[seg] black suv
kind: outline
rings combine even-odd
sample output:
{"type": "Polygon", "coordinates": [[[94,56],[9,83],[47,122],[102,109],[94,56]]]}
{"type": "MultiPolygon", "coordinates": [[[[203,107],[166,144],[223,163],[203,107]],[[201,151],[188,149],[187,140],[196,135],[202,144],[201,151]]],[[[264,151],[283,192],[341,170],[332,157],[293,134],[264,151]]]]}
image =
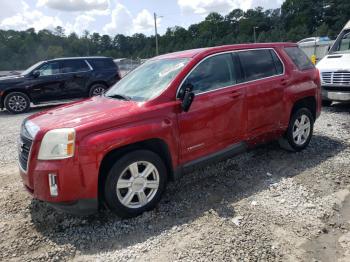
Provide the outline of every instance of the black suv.
{"type": "Polygon", "coordinates": [[[103,93],[120,79],[120,74],[117,65],[113,62],[112,58],[100,57],[81,57],[77,58],[63,58],[44,61],[38,63],[32,66],[19,75],[4,77],[0,77],[0,109],[4,108],[13,113],[22,113],[26,111],[30,108],[30,103],[37,104],[50,103],[65,100],[95,96],[103,93]]]}

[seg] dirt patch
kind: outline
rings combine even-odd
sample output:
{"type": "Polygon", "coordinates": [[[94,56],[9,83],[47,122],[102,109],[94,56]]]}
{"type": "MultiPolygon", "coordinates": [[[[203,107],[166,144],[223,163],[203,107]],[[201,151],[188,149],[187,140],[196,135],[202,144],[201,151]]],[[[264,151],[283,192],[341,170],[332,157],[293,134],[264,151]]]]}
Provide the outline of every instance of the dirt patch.
{"type": "Polygon", "coordinates": [[[326,221],[324,226],[321,230],[319,236],[305,243],[302,247],[305,250],[304,261],[310,261],[314,260],[319,261],[350,261],[350,197],[348,189],[343,191],[339,192],[339,202],[334,204],[335,214],[326,221]]]}

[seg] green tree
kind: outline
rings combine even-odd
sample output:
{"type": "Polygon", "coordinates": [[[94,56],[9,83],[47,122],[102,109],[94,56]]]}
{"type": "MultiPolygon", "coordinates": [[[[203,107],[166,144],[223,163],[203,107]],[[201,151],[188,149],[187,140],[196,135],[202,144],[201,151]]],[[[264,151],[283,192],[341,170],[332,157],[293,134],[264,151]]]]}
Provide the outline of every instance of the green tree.
{"type": "MultiPolygon", "coordinates": [[[[159,36],[160,53],[166,53],[181,50],[226,44],[245,43],[253,41],[253,28],[257,27],[257,39],[262,42],[279,41],[298,41],[303,38],[313,36],[327,36],[335,37],[350,18],[350,0],[345,0],[285,0],[281,8],[266,10],[260,7],[244,11],[240,9],[229,10],[226,16],[214,12],[207,15],[203,21],[190,25],[187,29],[179,26],[175,26],[167,29],[164,35],[159,36]]],[[[45,29],[37,32],[32,28],[23,31],[7,30],[0,30],[0,70],[18,70],[23,69],[40,60],[65,56],[103,55],[118,58],[127,57],[132,58],[148,58],[155,55],[155,37],[137,33],[131,36],[127,36],[120,34],[113,36],[99,34],[86,31],[80,36],[75,33],[67,35],[62,27],[56,27],[53,31],[45,29]]]]}
{"type": "Polygon", "coordinates": [[[47,52],[47,58],[50,59],[61,57],[63,57],[64,53],[63,48],[60,46],[49,46],[47,52]]]}

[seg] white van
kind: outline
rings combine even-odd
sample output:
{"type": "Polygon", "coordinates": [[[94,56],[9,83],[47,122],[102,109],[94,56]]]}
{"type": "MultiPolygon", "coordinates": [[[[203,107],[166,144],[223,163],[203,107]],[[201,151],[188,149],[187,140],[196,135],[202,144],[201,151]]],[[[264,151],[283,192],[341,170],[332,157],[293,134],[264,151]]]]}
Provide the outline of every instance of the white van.
{"type": "Polygon", "coordinates": [[[322,93],[322,98],[324,106],[330,106],[333,101],[350,101],[350,21],[349,21],[338,36],[334,43],[330,49],[328,55],[323,58],[316,66],[319,69],[321,77],[322,93]]]}

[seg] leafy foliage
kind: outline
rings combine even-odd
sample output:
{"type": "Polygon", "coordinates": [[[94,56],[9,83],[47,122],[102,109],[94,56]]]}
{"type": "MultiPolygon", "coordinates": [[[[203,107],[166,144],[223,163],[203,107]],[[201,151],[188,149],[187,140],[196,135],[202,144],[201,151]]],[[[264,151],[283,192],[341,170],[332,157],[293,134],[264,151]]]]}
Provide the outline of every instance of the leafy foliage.
{"type": "MultiPolygon", "coordinates": [[[[323,36],[327,35],[334,38],[350,18],[350,0],[286,0],[280,9],[266,10],[260,7],[245,11],[238,9],[233,10],[225,16],[215,13],[210,13],[202,22],[192,25],[187,29],[177,26],[167,29],[165,34],[159,37],[160,53],[164,53],[187,49],[226,44],[253,42],[253,28],[256,27],[257,39],[260,42],[285,41],[297,41],[308,36],[323,36]]],[[[67,35],[62,27],[57,27],[54,31],[42,30],[36,33],[32,28],[20,32],[12,30],[0,30],[0,70],[8,70],[23,69],[38,61],[56,57],[71,56],[101,55],[114,57],[147,58],[155,56],[155,37],[142,34],[135,34],[131,36],[126,36],[119,34],[113,37],[96,33],[91,34],[87,31],[80,37],[74,33],[67,35]]]]}

